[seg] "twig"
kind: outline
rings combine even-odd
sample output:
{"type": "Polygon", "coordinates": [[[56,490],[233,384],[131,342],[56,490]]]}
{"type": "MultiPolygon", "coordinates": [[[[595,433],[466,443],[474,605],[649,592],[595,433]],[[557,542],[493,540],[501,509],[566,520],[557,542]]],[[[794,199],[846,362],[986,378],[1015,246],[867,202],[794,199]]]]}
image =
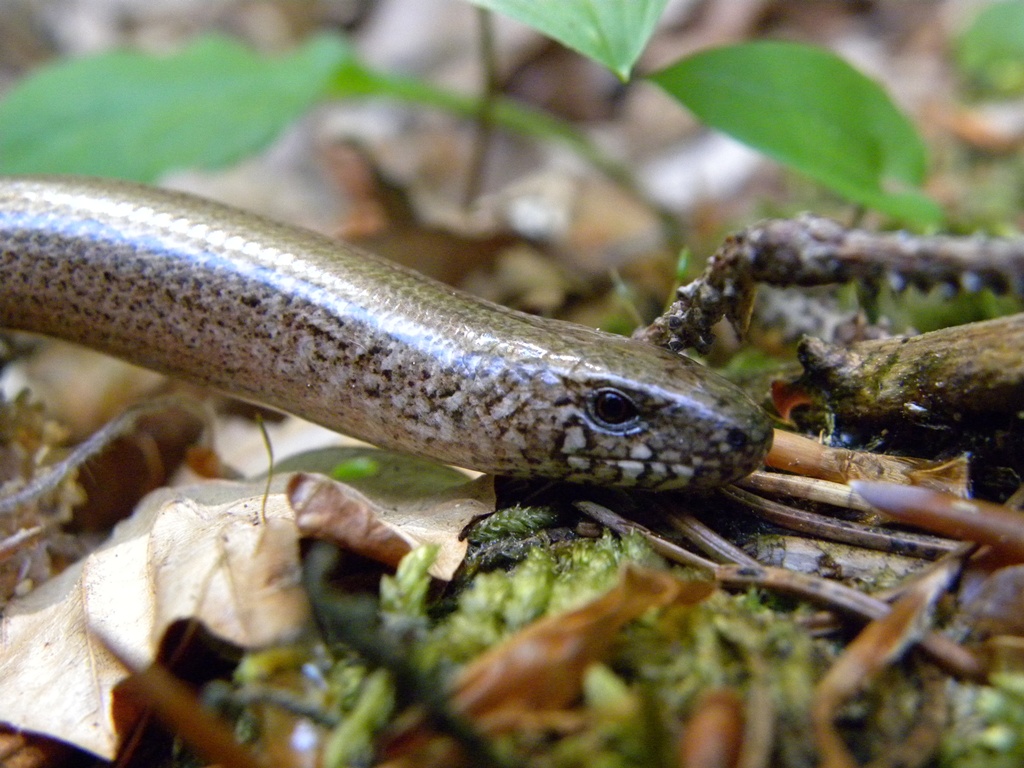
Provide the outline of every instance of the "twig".
{"type": "Polygon", "coordinates": [[[493,17],[491,11],[483,8],[476,8],[479,35],[480,57],[483,67],[483,80],[476,123],[476,132],[463,201],[464,206],[468,207],[479,195],[482,187],[486,163],[493,141],[495,123],[494,116],[496,101],[499,94],[499,83],[495,50],[493,17]]]}
{"type": "MultiPolygon", "coordinates": [[[[807,576],[776,567],[716,566],[716,580],[725,587],[735,589],[758,587],[791,595],[867,621],[887,615],[890,610],[889,604],[844,585],[817,577],[807,576]]],[[[924,636],[918,645],[946,670],[963,679],[980,680],[985,678],[985,668],[974,655],[945,636],[933,632],[924,636]]]]}
{"type": "Polygon", "coordinates": [[[800,381],[804,388],[820,395],[838,425],[865,430],[923,427],[933,432],[943,426],[961,435],[970,425],[991,422],[1000,429],[1010,430],[1018,420],[1017,414],[1024,399],[1024,313],[947,328],[907,338],[861,341],[843,349],[816,339],[805,339],[797,352],[805,371],[800,381]]]}
{"type": "Polygon", "coordinates": [[[715,558],[719,561],[740,564],[758,565],[757,561],[741,549],[733,544],[710,528],[693,515],[686,513],[681,514],[670,510],[663,504],[659,504],[659,510],[667,523],[706,554],[715,558]]]}
{"type": "Polygon", "coordinates": [[[33,543],[45,532],[47,528],[41,525],[37,525],[30,528],[24,528],[1,540],[0,541],[0,562],[5,561],[11,557],[23,548],[33,543]]]}
{"type": "Polygon", "coordinates": [[[831,518],[802,510],[763,498],[737,488],[733,487],[720,490],[720,494],[740,504],[757,516],[788,529],[815,536],[867,548],[928,559],[935,558],[954,550],[958,546],[958,542],[933,536],[896,531],[831,518]]]}
{"type": "Polygon", "coordinates": [[[781,495],[802,500],[828,504],[862,513],[869,513],[872,517],[877,518],[877,511],[853,491],[849,485],[822,479],[762,471],[758,470],[734,483],[739,487],[758,494],[781,495]]]}
{"type": "Polygon", "coordinates": [[[666,314],[637,335],[646,340],[678,351],[692,346],[705,353],[713,341],[712,326],[725,316],[741,336],[746,331],[757,282],[779,286],[820,286],[857,280],[874,287],[886,280],[898,291],[911,284],[925,289],[941,285],[952,291],[989,288],[998,293],[1013,292],[1024,296],[1024,238],[1007,239],[939,236],[919,237],[904,233],[878,233],[847,229],[835,221],[807,214],[791,220],[766,220],[728,238],[709,261],[703,277],[678,289],[677,298],[666,314]]]}
{"type": "Polygon", "coordinates": [[[634,532],[642,535],[656,552],[670,561],[699,568],[711,572],[716,568],[716,564],[654,533],[639,523],[625,519],[606,507],[590,501],[576,501],[573,506],[621,536],[634,532]]]}

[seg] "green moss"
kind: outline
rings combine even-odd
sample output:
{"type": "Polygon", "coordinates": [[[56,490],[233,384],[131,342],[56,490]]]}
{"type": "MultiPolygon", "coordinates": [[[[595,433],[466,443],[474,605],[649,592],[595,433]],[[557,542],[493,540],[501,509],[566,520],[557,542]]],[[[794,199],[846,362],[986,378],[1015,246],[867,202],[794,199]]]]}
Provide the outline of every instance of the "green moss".
{"type": "Polygon", "coordinates": [[[387,674],[379,670],[366,675],[356,697],[338,726],[330,733],[324,746],[323,765],[327,768],[340,768],[351,765],[369,764],[373,756],[374,737],[391,717],[394,706],[394,692],[387,674]]]}
{"type": "Polygon", "coordinates": [[[461,662],[471,658],[500,639],[548,613],[574,607],[606,591],[615,583],[621,565],[627,562],[656,562],[657,558],[638,536],[623,540],[607,534],[599,540],[582,540],[544,548],[534,547],[511,572],[495,571],[480,574],[460,594],[454,610],[435,626],[430,641],[448,648],[446,653],[461,662]]]}
{"type": "Polygon", "coordinates": [[[383,614],[403,617],[408,620],[425,621],[427,614],[427,597],[431,584],[428,571],[437,557],[438,547],[434,545],[426,545],[417,548],[403,558],[394,576],[383,576],[380,585],[380,609],[383,614]]]}
{"type": "MultiPolygon", "coordinates": [[[[499,738],[493,749],[513,763],[539,768],[580,768],[672,765],[680,733],[704,691],[723,687],[734,689],[755,712],[767,707],[776,732],[772,764],[786,768],[816,765],[809,715],[814,688],[843,646],[841,641],[813,638],[800,623],[811,609],[751,590],[737,595],[718,591],[696,606],[676,606],[650,611],[618,632],[609,655],[586,672],[580,706],[568,715],[575,727],[539,732],[527,730],[499,738]]],[[[447,601],[439,602],[427,574],[433,553],[420,549],[406,557],[395,576],[382,582],[379,626],[380,642],[409,649],[404,659],[438,692],[462,665],[540,618],[574,608],[606,592],[615,583],[625,562],[668,568],[638,535],[621,539],[608,533],[598,539],[581,539],[532,549],[512,570],[481,573],[447,601]]],[[[943,745],[943,766],[1024,765],[1024,681],[1006,676],[990,689],[962,686],[955,700],[960,710],[957,724],[943,745]]],[[[334,667],[326,673],[322,707],[339,723],[327,736],[328,766],[366,761],[375,737],[397,711],[391,672],[370,672],[355,654],[336,647],[334,667]]],[[[910,665],[895,665],[843,710],[842,721],[847,740],[859,759],[874,756],[884,743],[897,744],[904,729],[915,722],[922,692],[910,665]]],[[[297,665],[298,661],[288,654],[249,664],[248,670],[297,665]]],[[[407,703],[411,688],[397,698],[407,703]]]]}
{"type": "Polygon", "coordinates": [[[991,686],[957,685],[954,690],[954,722],[943,736],[940,765],[950,768],[1017,768],[1024,764],[1024,675],[1018,674],[993,675],[991,686]]]}
{"type": "Polygon", "coordinates": [[[538,507],[514,505],[514,506],[499,510],[475,523],[470,530],[467,537],[470,542],[478,544],[493,542],[515,537],[520,539],[531,536],[556,523],[559,514],[549,507],[538,507]]]}
{"type": "MultiPolygon", "coordinates": [[[[542,746],[526,740],[514,744],[516,754],[528,754],[532,764],[557,767],[662,765],[673,748],[679,724],[687,718],[697,696],[708,687],[734,686],[742,692],[756,684],[769,692],[787,736],[809,745],[807,711],[813,687],[831,655],[831,646],[814,641],[795,621],[795,614],[780,614],[767,609],[755,592],[733,595],[720,592],[696,607],[677,607],[651,613],[623,630],[607,665],[596,665],[587,675],[584,690],[584,717],[588,727],[542,746]]],[[[417,652],[417,661],[429,668],[455,668],[540,617],[572,609],[606,592],[617,580],[621,565],[630,561],[656,567],[665,565],[639,536],[620,538],[607,534],[600,538],[533,550],[513,571],[481,574],[461,593],[453,610],[430,629],[417,652]]]]}
{"type": "Polygon", "coordinates": [[[672,716],[681,720],[688,716],[697,696],[707,688],[732,687],[744,693],[754,686],[767,691],[782,719],[788,737],[805,736],[809,726],[806,714],[814,684],[824,670],[831,653],[828,644],[816,643],[797,622],[795,614],[777,614],[758,604],[751,594],[735,595],[718,592],[694,608],[672,608],[627,628],[620,650],[611,663],[628,678],[646,684],[672,716]]]}

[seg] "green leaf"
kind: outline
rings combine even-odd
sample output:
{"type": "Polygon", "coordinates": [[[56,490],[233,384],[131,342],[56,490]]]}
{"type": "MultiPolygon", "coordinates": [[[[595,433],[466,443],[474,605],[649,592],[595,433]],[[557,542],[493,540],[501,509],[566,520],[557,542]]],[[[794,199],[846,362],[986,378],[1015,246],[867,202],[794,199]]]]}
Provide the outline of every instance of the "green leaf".
{"type": "Polygon", "coordinates": [[[346,45],[337,37],[320,35],[286,57],[263,58],[229,38],[210,36],[198,40],[174,55],[162,57],[124,51],[57,63],[41,69],[14,88],[0,104],[0,173],[75,173],[151,181],[171,169],[187,167],[219,167],[262,149],[287,125],[323,95],[332,75],[350,54],[346,45]]]}
{"type": "Polygon", "coordinates": [[[854,201],[900,219],[921,224],[936,224],[943,218],[939,206],[918,189],[925,177],[927,162],[925,146],[914,128],[879,85],[827,50],[804,45],[778,42],[757,42],[702,51],[652,75],[651,79],[683,104],[708,125],[726,133],[822,183],[854,201]]]}
{"type": "MultiPolygon", "coordinates": [[[[444,110],[470,119],[479,116],[479,99],[436,87],[415,78],[376,71],[363,66],[339,38],[326,36],[313,39],[286,58],[264,59],[226,37],[207,37],[170,58],[130,52],[117,52],[45,67],[18,85],[0,104],[0,173],[72,173],[151,181],[174,168],[223,166],[258,151],[316,100],[329,98],[382,97],[444,110]]],[[[491,117],[501,127],[524,135],[563,143],[616,179],[625,174],[568,123],[534,109],[500,98],[491,117]]]]}
{"type": "Polygon", "coordinates": [[[991,4],[982,10],[958,41],[956,48],[956,59],[962,70],[983,85],[1002,93],[1020,92],[1024,87],[1024,2],[1019,0],[991,4]]]}
{"type": "Polygon", "coordinates": [[[609,68],[624,81],[628,79],[632,68],[646,45],[668,0],[469,0],[475,5],[512,17],[609,68]]]}

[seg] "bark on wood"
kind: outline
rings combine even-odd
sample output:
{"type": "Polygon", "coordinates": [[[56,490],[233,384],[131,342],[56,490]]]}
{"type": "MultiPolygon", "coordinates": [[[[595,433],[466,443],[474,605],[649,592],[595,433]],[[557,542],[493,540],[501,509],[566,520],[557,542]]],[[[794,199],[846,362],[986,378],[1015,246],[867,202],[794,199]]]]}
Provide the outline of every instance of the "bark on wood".
{"type": "Polygon", "coordinates": [[[800,382],[823,400],[839,428],[890,430],[902,425],[931,427],[956,426],[968,427],[975,422],[993,423],[1011,430],[1020,429],[1024,420],[1024,314],[969,324],[915,336],[862,342],[843,349],[815,339],[806,339],[798,352],[806,372],[800,382]]]}

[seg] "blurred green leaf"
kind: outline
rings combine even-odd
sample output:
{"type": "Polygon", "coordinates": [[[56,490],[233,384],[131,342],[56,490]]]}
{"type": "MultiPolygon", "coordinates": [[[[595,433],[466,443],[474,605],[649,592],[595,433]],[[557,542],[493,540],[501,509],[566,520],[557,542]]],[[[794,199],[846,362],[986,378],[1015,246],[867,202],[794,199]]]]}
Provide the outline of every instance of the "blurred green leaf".
{"type": "Polygon", "coordinates": [[[313,38],[288,56],[266,59],[227,37],[204,37],[175,54],[164,57],[121,51],[75,60],[67,60],[42,68],[19,84],[0,103],[0,173],[75,173],[149,181],[174,168],[223,166],[261,149],[323,95],[331,77],[350,54],[347,45],[337,37],[325,35],[313,38]]]}
{"type": "Polygon", "coordinates": [[[344,482],[356,480],[375,475],[379,472],[379,465],[372,457],[363,457],[348,459],[334,466],[328,474],[332,479],[344,482]]]}
{"type": "Polygon", "coordinates": [[[511,17],[529,26],[609,68],[624,81],[628,79],[633,66],[645,47],[665,7],[667,0],[531,0],[470,0],[473,4],[511,17]]]}
{"type": "MultiPolygon", "coordinates": [[[[0,173],[72,173],[151,181],[171,170],[189,167],[219,167],[259,151],[316,101],[328,98],[382,97],[439,109],[471,119],[479,115],[479,99],[438,88],[415,78],[374,71],[356,60],[344,40],[329,35],[315,38],[287,57],[266,60],[229,38],[211,36],[200,40],[173,56],[161,57],[134,52],[117,52],[45,66],[16,86],[0,104],[0,173]]],[[[607,158],[569,124],[537,110],[500,98],[491,117],[497,125],[520,134],[563,143],[615,179],[623,179],[627,173],[607,158]]]]}
{"type": "Polygon", "coordinates": [[[722,131],[809,176],[854,201],[902,220],[931,225],[942,220],[941,208],[918,189],[925,176],[927,160],[925,147],[912,124],[894,105],[881,87],[832,53],[819,48],[792,43],[761,42],[704,50],[652,75],[651,79],[710,126],[722,131]]]}
{"type": "Polygon", "coordinates": [[[1024,89],[1024,3],[1020,0],[1011,0],[992,4],[984,8],[957,41],[956,60],[963,71],[984,87],[990,88],[1000,93],[1018,93],[1024,89]]]}

